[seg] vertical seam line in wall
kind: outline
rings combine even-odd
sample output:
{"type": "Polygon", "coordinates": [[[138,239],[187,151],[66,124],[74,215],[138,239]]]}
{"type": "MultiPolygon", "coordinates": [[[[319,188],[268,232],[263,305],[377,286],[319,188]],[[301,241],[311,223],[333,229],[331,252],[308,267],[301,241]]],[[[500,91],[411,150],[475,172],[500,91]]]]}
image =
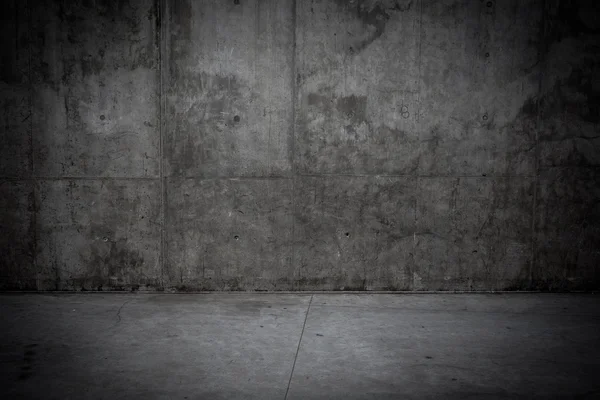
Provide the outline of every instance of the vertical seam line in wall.
{"type": "MultiPolygon", "coordinates": [[[[416,120],[416,125],[419,132],[419,140],[421,133],[421,84],[422,78],[421,74],[422,54],[421,47],[422,49],[422,34],[423,0],[419,0],[418,27],[419,30],[418,35],[418,68],[417,91],[417,111],[415,116],[416,120]]],[[[412,264],[411,272],[408,278],[408,282],[410,282],[410,288],[414,290],[414,284],[412,280],[413,278],[416,266],[416,256],[417,240],[416,235],[418,223],[418,211],[419,199],[420,175],[419,171],[420,157],[420,153],[417,159],[416,171],[414,212],[414,232],[413,241],[412,264]]]]}
{"type": "MultiPolygon", "coordinates": [[[[291,140],[290,146],[291,158],[290,156],[292,179],[291,202],[292,211],[291,232],[291,263],[292,271],[295,271],[296,267],[295,260],[295,217],[296,213],[295,188],[296,184],[295,155],[296,127],[296,98],[297,92],[295,75],[296,77],[296,62],[297,40],[296,34],[297,22],[296,0],[292,0],[292,42],[291,77],[291,111],[292,115],[291,140]]],[[[294,289],[295,282],[292,279],[292,289],[294,289]]],[[[300,280],[299,275],[298,278],[298,283],[300,280]]],[[[293,277],[297,274],[293,273],[293,277]]],[[[298,275],[300,272],[298,269],[298,275]]]]}
{"type": "Polygon", "coordinates": [[[537,245],[536,230],[537,206],[537,195],[539,180],[539,148],[538,144],[539,140],[539,131],[542,123],[540,114],[540,110],[543,82],[543,73],[545,69],[545,59],[544,59],[546,32],[546,1],[542,0],[541,5],[541,14],[538,51],[538,60],[540,67],[538,82],[538,94],[536,104],[536,121],[534,131],[534,169],[533,192],[532,209],[531,232],[531,255],[529,273],[529,289],[532,289],[534,282],[534,271],[536,263],[536,249],[537,245]]]}
{"type": "MultiPolygon", "coordinates": [[[[30,98],[29,105],[29,128],[30,154],[30,160],[31,176],[36,176],[34,168],[33,134],[33,93],[32,70],[31,62],[32,58],[33,35],[32,30],[33,29],[32,6],[31,2],[27,0],[26,5],[27,9],[28,27],[29,27],[28,32],[29,37],[28,38],[28,69],[29,91],[30,98]]],[[[14,1],[18,3],[18,0],[14,1]]]]}
{"type": "Polygon", "coordinates": [[[32,260],[33,264],[33,269],[36,275],[36,289],[41,290],[39,279],[42,271],[38,271],[37,256],[37,243],[38,239],[37,216],[37,196],[38,186],[35,172],[34,151],[33,128],[33,100],[34,96],[32,74],[32,64],[33,30],[32,2],[28,1],[26,3],[27,10],[28,37],[28,63],[29,105],[29,119],[30,169],[31,177],[33,177],[33,185],[32,189],[33,193],[32,200],[32,206],[33,210],[32,214],[33,236],[32,250],[33,250],[32,260]]]}
{"type": "Polygon", "coordinates": [[[157,15],[159,19],[158,27],[159,31],[157,36],[158,40],[158,58],[159,80],[159,175],[160,183],[159,187],[160,193],[160,216],[161,220],[160,235],[159,262],[161,280],[160,284],[163,289],[165,285],[164,281],[165,271],[165,223],[166,219],[165,196],[164,172],[163,167],[163,132],[166,125],[166,121],[164,121],[164,103],[163,68],[163,48],[165,40],[164,35],[165,14],[167,0],[157,0],[157,15]]]}

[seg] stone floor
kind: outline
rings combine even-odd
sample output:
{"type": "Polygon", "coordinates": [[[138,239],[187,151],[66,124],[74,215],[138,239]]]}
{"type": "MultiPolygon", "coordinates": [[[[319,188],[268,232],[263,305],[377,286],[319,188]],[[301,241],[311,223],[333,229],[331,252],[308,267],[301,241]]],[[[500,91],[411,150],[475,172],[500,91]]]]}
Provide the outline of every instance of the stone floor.
{"type": "Polygon", "coordinates": [[[4,294],[0,295],[0,374],[2,399],[77,399],[401,399],[600,398],[600,296],[570,294],[313,294],[4,294]]]}

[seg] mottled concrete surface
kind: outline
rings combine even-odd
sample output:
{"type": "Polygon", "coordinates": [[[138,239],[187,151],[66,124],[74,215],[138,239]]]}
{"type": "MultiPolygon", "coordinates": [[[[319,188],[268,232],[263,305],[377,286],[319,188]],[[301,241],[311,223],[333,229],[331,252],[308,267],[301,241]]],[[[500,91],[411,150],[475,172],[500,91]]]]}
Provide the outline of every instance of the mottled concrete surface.
{"type": "Polygon", "coordinates": [[[0,288],[7,290],[270,290],[594,290],[600,288],[599,132],[600,112],[600,5],[595,0],[306,0],[105,0],[70,2],[54,0],[12,0],[2,3],[0,78],[0,206],[0,288]]]}
{"type": "Polygon", "coordinates": [[[298,173],[325,174],[410,174],[416,171],[419,158],[419,134],[416,122],[419,94],[419,26],[420,4],[414,1],[378,1],[350,2],[349,1],[297,1],[297,109],[295,158],[298,173]]]}
{"type": "Polygon", "coordinates": [[[272,179],[204,180],[171,178],[167,185],[167,238],[165,267],[166,279],[178,290],[244,290],[250,288],[257,290],[293,290],[292,245],[292,182],[287,179],[272,179]]]}
{"type": "Polygon", "coordinates": [[[532,178],[504,177],[464,177],[460,178],[428,177],[419,180],[419,203],[417,211],[417,231],[415,247],[415,267],[412,287],[416,289],[447,290],[458,288],[465,290],[505,289],[510,290],[524,289],[528,287],[531,258],[531,210],[534,187],[532,178]]]}
{"type": "Polygon", "coordinates": [[[543,1],[444,1],[422,0],[421,45],[421,82],[419,126],[421,145],[420,172],[425,175],[530,176],[535,174],[535,139],[537,114],[534,106],[539,89],[541,55],[539,51],[543,1]]]}
{"type": "Polygon", "coordinates": [[[296,184],[298,194],[296,198],[295,256],[298,272],[298,288],[313,290],[410,290],[414,260],[413,249],[415,238],[415,179],[408,177],[347,177],[302,177],[296,184]]]}
{"type": "Polygon", "coordinates": [[[1,233],[0,238],[0,251],[3,259],[0,265],[0,290],[7,290],[15,289],[20,290],[35,290],[37,286],[37,273],[35,260],[36,240],[35,234],[36,228],[35,224],[34,197],[34,187],[32,181],[18,181],[0,180],[0,208],[3,214],[0,224],[1,233]]]}
{"type": "Polygon", "coordinates": [[[543,287],[573,288],[597,287],[600,276],[598,270],[600,263],[600,203],[599,178],[598,174],[600,135],[598,124],[600,120],[600,54],[598,47],[600,40],[600,7],[594,2],[554,2],[547,4],[544,51],[546,58],[543,68],[542,82],[539,104],[540,121],[539,130],[539,185],[536,208],[535,259],[534,281],[543,287]]]}
{"type": "Polygon", "coordinates": [[[148,0],[67,2],[35,0],[30,17],[35,40],[31,44],[31,77],[33,85],[33,147],[34,171],[37,176],[64,177],[157,177],[159,161],[159,81],[156,6],[148,0]]]}
{"type": "Polygon", "coordinates": [[[160,243],[160,191],[158,182],[142,180],[60,180],[40,182],[36,194],[36,200],[39,205],[36,219],[38,236],[36,259],[39,273],[38,288],[42,290],[62,290],[66,289],[87,290],[101,290],[112,289],[131,290],[160,287],[162,281],[159,255],[160,243]]]}
{"type": "Polygon", "coordinates": [[[291,88],[294,27],[292,1],[284,0],[223,1],[217,0],[203,1],[184,0],[165,3],[165,61],[164,70],[166,111],[165,132],[165,170],[168,175],[201,178],[243,176],[289,176],[291,171],[290,157],[293,121],[291,88]]]}
{"type": "Polygon", "coordinates": [[[559,294],[452,295],[248,294],[221,293],[197,295],[175,294],[26,294],[0,295],[0,392],[4,399],[125,399],[136,398],[159,399],[440,399],[596,399],[600,393],[597,371],[600,367],[600,303],[597,295],[559,294]]]}
{"type": "Polygon", "coordinates": [[[7,1],[0,4],[0,45],[2,49],[2,56],[0,60],[0,138],[1,142],[0,153],[0,177],[30,177],[32,172],[31,115],[31,107],[32,103],[30,73],[30,53],[29,44],[31,37],[28,21],[29,8],[27,1],[7,1]]]}

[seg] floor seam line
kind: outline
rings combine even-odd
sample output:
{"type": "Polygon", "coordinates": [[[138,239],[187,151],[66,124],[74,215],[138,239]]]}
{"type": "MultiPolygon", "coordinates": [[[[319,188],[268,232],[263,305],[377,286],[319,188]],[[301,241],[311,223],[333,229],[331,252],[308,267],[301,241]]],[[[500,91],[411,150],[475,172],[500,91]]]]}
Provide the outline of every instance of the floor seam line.
{"type": "Polygon", "coordinates": [[[308,307],[306,313],[305,318],[302,329],[296,352],[293,364],[288,383],[285,395],[284,400],[287,400],[288,395],[291,384],[292,379],[295,368],[296,363],[304,332],[307,320],[314,295],[311,295],[311,296],[308,307]]]}

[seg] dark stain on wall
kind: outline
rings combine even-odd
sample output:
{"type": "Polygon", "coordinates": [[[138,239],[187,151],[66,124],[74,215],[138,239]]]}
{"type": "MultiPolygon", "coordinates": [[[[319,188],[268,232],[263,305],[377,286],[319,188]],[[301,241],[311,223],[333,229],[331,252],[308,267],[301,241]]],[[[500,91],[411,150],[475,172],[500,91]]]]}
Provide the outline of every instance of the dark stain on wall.
{"type": "MultiPolygon", "coordinates": [[[[104,0],[102,1],[85,1],[76,3],[58,2],[57,15],[59,19],[62,33],[68,45],[81,50],[79,55],[71,53],[67,64],[80,62],[84,76],[91,74],[98,74],[111,65],[105,58],[105,53],[121,50],[113,46],[122,46],[129,40],[139,41],[148,15],[143,15],[138,9],[140,2],[133,0],[122,0],[116,1],[104,0]],[[97,53],[91,54],[86,52],[86,44],[90,37],[97,37],[99,49],[97,53]],[[94,18],[89,17],[94,14],[94,18]]],[[[154,40],[147,40],[147,47],[140,47],[126,63],[124,58],[116,67],[126,67],[133,69],[141,66],[151,68],[155,67],[155,45],[154,40]]],[[[154,18],[156,5],[154,3],[150,10],[150,15],[154,18]]],[[[45,39],[42,33],[39,38],[43,44],[45,39]]],[[[68,77],[63,77],[63,81],[67,81],[68,77]]],[[[67,69],[66,76],[70,75],[67,69]]],[[[75,68],[71,64],[69,68],[75,68]]]]}
{"type": "Polygon", "coordinates": [[[339,7],[347,12],[351,13],[364,24],[366,30],[370,32],[368,38],[350,48],[349,51],[352,54],[363,50],[376,40],[382,36],[386,28],[386,25],[394,13],[407,11],[411,8],[413,1],[405,1],[407,0],[396,1],[384,0],[375,2],[362,0],[351,2],[344,0],[334,0],[339,7]]]}
{"type": "MultiPolygon", "coordinates": [[[[333,88],[323,87],[317,91],[308,93],[301,99],[302,111],[297,114],[297,132],[296,163],[302,171],[353,172],[362,173],[377,171],[383,173],[413,173],[417,167],[418,158],[415,147],[414,133],[405,129],[388,126],[376,118],[369,117],[369,107],[372,114],[377,114],[379,110],[369,104],[369,96],[352,94],[346,95],[335,94],[333,88]]],[[[398,106],[401,115],[406,108],[398,106]]]]}
{"type": "Polygon", "coordinates": [[[598,203],[600,196],[597,168],[600,163],[600,138],[597,127],[600,120],[600,53],[598,45],[600,37],[600,7],[598,2],[583,0],[563,0],[547,3],[545,19],[545,39],[544,44],[545,64],[542,79],[543,91],[539,101],[540,122],[539,141],[539,178],[536,208],[535,243],[535,264],[533,270],[533,285],[535,289],[549,291],[592,290],[600,284],[598,269],[600,262],[600,233],[598,203]]]}
{"type": "Polygon", "coordinates": [[[192,28],[192,21],[193,15],[191,2],[186,0],[182,0],[170,3],[171,11],[168,16],[164,16],[164,18],[170,18],[168,22],[171,33],[171,39],[172,43],[170,51],[176,56],[169,58],[169,73],[173,82],[178,81],[185,73],[181,70],[182,65],[177,61],[190,55],[190,49],[187,45],[187,41],[191,40],[192,28]]]}
{"type": "Polygon", "coordinates": [[[586,60],[581,64],[572,69],[570,75],[565,79],[560,79],[555,82],[552,91],[546,95],[541,100],[541,105],[544,115],[550,117],[557,114],[561,114],[565,113],[589,123],[596,123],[600,122],[600,81],[598,77],[600,73],[600,57],[596,60],[586,60]]]}
{"type": "Polygon", "coordinates": [[[318,93],[308,93],[307,98],[308,106],[313,106],[321,113],[328,115],[334,113],[342,119],[347,121],[352,124],[359,124],[366,121],[367,100],[367,96],[358,96],[353,94],[348,96],[337,96],[329,93],[325,89],[318,93]]]}
{"type": "Polygon", "coordinates": [[[160,191],[156,182],[82,180],[65,183],[59,181],[41,183],[37,190],[38,217],[36,230],[39,236],[36,258],[39,266],[40,290],[109,290],[160,289],[158,268],[159,238],[160,232],[156,230],[159,212],[157,195],[160,191]]]}
{"type": "Polygon", "coordinates": [[[0,220],[0,290],[37,290],[37,273],[34,260],[35,246],[35,218],[33,185],[29,182],[0,181],[0,208],[3,214],[0,220]]]}
{"type": "Polygon", "coordinates": [[[546,38],[552,42],[558,42],[569,37],[576,37],[580,35],[591,35],[600,33],[600,25],[598,21],[600,17],[600,7],[596,0],[559,0],[558,2],[550,3],[556,7],[547,18],[548,25],[546,38]]]}
{"type": "Polygon", "coordinates": [[[91,249],[91,258],[84,260],[89,266],[90,273],[85,275],[96,278],[95,282],[90,282],[90,286],[94,288],[101,286],[109,288],[129,286],[147,282],[139,282],[139,276],[143,275],[144,259],[139,251],[130,248],[127,238],[120,238],[116,239],[113,233],[103,225],[99,226],[93,224],[90,230],[90,238],[100,237],[102,241],[96,241],[91,249]]]}
{"type": "Polygon", "coordinates": [[[536,255],[537,263],[533,272],[533,281],[535,289],[548,291],[581,290],[592,290],[600,285],[600,276],[597,271],[600,260],[600,227],[597,223],[600,219],[600,209],[597,202],[600,197],[600,177],[596,169],[568,167],[566,168],[554,168],[543,171],[540,177],[536,229],[536,255]]]}
{"type": "Polygon", "coordinates": [[[347,119],[352,124],[359,124],[366,121],[367,100],[367,96],[361,96],[351,95],[349,96],[343,96],[338,98],[336,103],[336,107],[337,111],[347,119]]]}

